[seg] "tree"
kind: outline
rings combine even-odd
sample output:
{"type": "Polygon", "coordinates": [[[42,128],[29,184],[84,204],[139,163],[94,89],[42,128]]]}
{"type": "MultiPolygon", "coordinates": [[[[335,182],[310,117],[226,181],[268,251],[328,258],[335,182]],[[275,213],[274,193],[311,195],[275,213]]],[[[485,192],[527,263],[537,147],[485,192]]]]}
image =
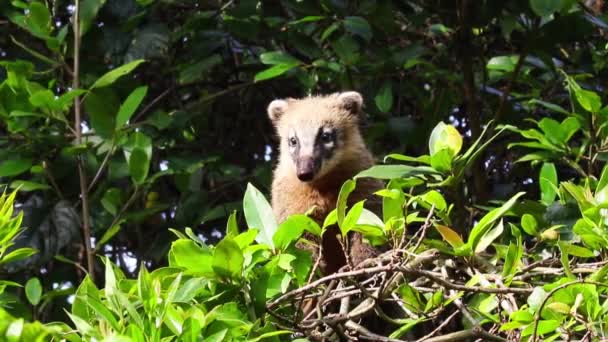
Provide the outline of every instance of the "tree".
{"type": "MultiPolygon", "coordinates": [[[[582,314],[576,290],[592,300],[604,291],[599,263],[604,253],[603,228],[605,133],[602,85],[605,77],[604,20],[601,1],[415,1],[403,2],[277,1],[208,2],[131,0],[35,1],[2,2],[0,10],[0,114],[2,120],[0,177],[7,188],[20,189],[15,201],[24,214],[24,231],[16,246],[37,248],[37,255],[2,266],[2,277],[24,284],[30,279],[41,278],[42,302],[32,310],[22,291],[12,287],[4,294],[14,300],[11,316],[33,319],[70,321],[62,309],[69,307],[68,296],[84,290],[102,303],[126,304],[122,296],[97,298],[93,287],[111,286],[112,272],[120,284],[169,263],[189,271],[156,278],[165,296],[172,292],[160,278],[184,287],[191,265],[179,264],[175,245],[184,244],[204,255],[257,248],[245,227],[250,226],[239,212],[248,181],[266,192],[277,144],[263,110],[272,99],[348,89],[360,90],[366,97],[366,137],[376,153],[405,173],[389,175],[379,168],[370,175],[390,180],[384,202],[411,206],[415,216],[383,215],[385,225],[406,221],[410,230],[427,226],[417,248],[436,248],[441,253],[454,254],[472,268],[488,262],[499,269],[473,268],[511,280],[523,278],[530,287],[545,285],[544,292],[520,293],[512,302],[528,298],[529,311],[511,310],[508,317],[494,310],[505,303],[501,293],[476,292],[463,298],[463,305],[490,322],[510,320],[512,334],[549,336],[556,324],[564,328],[558,333],[578,336],[571,324],[583,324],[591,332],[598,305],[586,303],[582,314]],[[570,283],[583,260],[582,268],[596,272],[586,283],[570,283]],[[436,146],[437,136],[462,141],[463,148],[436,146]],[[546,248],[553,258],[539,260],[533,256],[546,248]],[[498,202],[514,204],[490,216],[498,202]],[[226,239],[224,226],[228,219],[234,234],[226,239]],[[532,264],[550,273],[536,275],[532,264]],[[182,233],[177,243],[169,227],[182,233]],[[555,278],[555,261],[564,267],[555,278]],[[571,294],[577,301],[563,300],[571,294]]],[[[221,284],[238,284],[247,271],[220,264],[187,280],[210,276],[221,284]]],[[[438,291],[418,303],[431,311],[444,307],[449,289],[437,279],[429,278],[438,291]]],[[[253,302],[256,319],[262,312],[261,304],[244,291],[242,300],[255,337],[281,329],[256,326],[247,306],[253,302]]],[[[265,255],[262,261],[270,279],[293,261],[265,255]]],[[[298,291],[305,277],[293,270],[289,291],[298,291]]],[[[399,287],[402,298],[419,298],[413,289],[399,287]]],[[[471,276],[455,268],[457,284],[471,276]]],[[[221,313],[236,314],[231,305],[223,305],[221,313]]],[[[71,312],[77,317],[91,318],[85,311],[71,312]]],[[[475,278],[479,287],[489,287],[485,280],[475,278]]],[[[412,322],[401,322],[403,335],[412,322]]],[[[268,300],[280,306],[271,290],[268,300]]]]}

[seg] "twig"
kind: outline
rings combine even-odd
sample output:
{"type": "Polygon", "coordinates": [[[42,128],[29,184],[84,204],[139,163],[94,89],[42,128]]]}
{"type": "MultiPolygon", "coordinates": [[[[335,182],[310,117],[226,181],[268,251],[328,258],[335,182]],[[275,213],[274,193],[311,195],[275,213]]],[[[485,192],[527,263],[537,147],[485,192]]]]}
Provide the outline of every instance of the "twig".
{"type": "Polygon", "coordinates": [[[403,340],[396,339],[382,336],[374,333],[370,331],[364,327],[350,320],[346,322],[345,326],[348,328],[353,330],[360,334],[362,339],[373,341],[388,342],[402,342],[403,340]]]}
{"type": "Polygon", "coordinates": [[[436,328],[430,333],[417,340],[417,342],[425,341],[426,340],[430,338],[437,333],[443,329],[460,311],[456,310],[449,316],[436,328]]]}
{"type": "MultiPolygon", "coordinates": [[[[322,244],[320,244],[319,249],[319,253],[313,266],[308,277],[307,284],[307,285],[310,284],[315,273],[320,264],[323,255],[323,251],[322,244]]],[[[298,306],[298,310],[295,312],[294,317],[294,321],[297,321],[298,315],[302,310],[302,307],[305,297],[303,296],[300,301],[298,306]]],[[[306,315],[306,311],[302,314],[306,315]]]]}
{"type": "Polygon", "coordinates": [[[412,274],[426,277],[447,288],[450,289],[468,292],[486,293],[501,294],[507,294],[512,293],[526,295],[530,294],[534,290],[526,288],[489,288],[473,286],[468,286],[452,283],[436,275],[432,272],[424,270],[414,269],[407,267],[400,267],[399,269],[403,272],[408,274],[412,274]]]}
{"type": "Polygon", "coordinates": [[[48,163],[45,159],[42,163],[43,168],[48,179],[58,196],[61,200],[64,200],[65,198],[54,177],[50,170],[49,171],[48,163]]]}
{"type": "Polygon", "coordinates": [[[106,165],[109,161],[111,155],[113,154],[115,141],[116,140],[112,139],[111,145],[96,173],[93,179],[90,183],[88,187],[87,192],[90,192],[100,178],[106,165]]]}
{"type": "MultiPolygon", "coordinates": [[[[431,207],[427,216],[424,223],[419,231],[420,231],[420,236],[417,241],[416,244],[412,250],[413,253],[416,253],[417,248],[418,249],[425,237],[428,229],[431,225],[431,220],[434,213],[435,207],[434,203],[431,207]]],[[[406,259],[409,259],[409,255],[408,258],[406,259]]]]}
{"type": "Polygon", "coordinates": [[[136,122],[154,106],[172,91],[173,91],[175,87],[174,88],[173,86],[168,88],[155,98],[140,111],[134,116],[131,122],[136,122]]]}
{"type": "MultiPolygon", "coordinates": [[[[527,57],[529,48],[529,40],[524,46],[519,56],[519,58],[512,72],[508,83],[500,98],[498,108],[494,116],[494,123],[499,124],[505,109],[508,98],[517,79],[525,61],[527,57]]],[[[540,21],[536,21],[536,27],[540,21]]],[[[533,37],[529,37],[530,41],[533,37]]],[[[528,36],[533,36],[532,34],[528,36]]]]}
{"type": "MultiPolygon", "coordinates": [[[[86,172],[81,155],[77,156],[77,163],[80,186],[80,191],[82,212],[84,244],[86,256],[88,273],[92,281],[95,281],[93,252],[91,246],[91,238],[88,195],[88,190],[86,172]]],[[[80,86],[79,78],[80,66],[80,27],[79,23],[80,17],[80,0],[75,0],[75,5],[73,17],[74,51],[73,72],[73,81],[72,88],[77,90],[80,86]]],[[[76,141],[79,146],[82,142],[81,113],[81,105],[80,96],[74,97],[74,110],[75,118],[74,125],[76,136],[76,141]]]]}
{"type": "Polygon", "coordinates": [[[466,330],[450,333],[445,335],[439,336],[425,340],[425,342],[450,342],[463,340],[467,340],[471,338],[481,338],[485,341],[495,341],[506,342],[507,340],[498,336],[489,333],[484,330],[480,327],[477,326],[473,328],[466,330]]]}
{"type": "MultiPolygon", "coordinates": [[[[112,222],[109,227],[111,228],[119,222],[121,217],[124,213],[132,204],[136,198],[137,195],[140,189],[136,187],[130,197],[117,214],[113,221],[112,222]]],[[[97,251],[102,246],[98,245],[97,245],[95,249],[97,251]]]]}
{"type": "MultiPolygon", "coordinates": [[[[393,264],[386,266],[379,266],[337,273],[332,274],[319,279],[307,285],[289,292],[267,304],[268,309],[275,306],[279,303],[287,299],[298,295],[308,291],[324,283],[334,280],[343,278],[352,277],[363,275],[368,275],[390,270],[394,268],[393,264]]],[[[411,267],[426,262],[435,258],[436,256],[436,251],[429,249],[428,253],[420,255],[418,258],[413,260],[411,267]]],[[[408,269],[404,271],[410,271],[408,269]]]]}

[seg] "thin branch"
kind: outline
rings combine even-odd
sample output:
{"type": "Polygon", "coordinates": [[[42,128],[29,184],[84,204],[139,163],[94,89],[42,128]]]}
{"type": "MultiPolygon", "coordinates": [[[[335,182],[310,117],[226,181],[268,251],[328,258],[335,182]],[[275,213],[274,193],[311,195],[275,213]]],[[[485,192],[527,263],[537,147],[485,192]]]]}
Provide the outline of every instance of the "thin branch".
{"type": "MultiPolygon", "coordinates": [[[[290,298],[306,292],[322,284],[333,280],[364,275],[369,275],[394,269],[395,265],[389,265],[387,266],[379,266],[337,273],[332,274],[319,279],[307,285],[289,292],[267,304],[267,308],[271,308],[283,301],[290,298]]],[[[430,250],[425,254],[421,254],[418,258],[413,260],[411,267],[415,267],[412,265],[417,265],[436,258],[436,254],[434,250],[430,250]]],[[[411,271],[408,267],[407,272],[411,271]]]]}
{"type": "MultiPolygon", "coordinates": [[[[84,244],[86,256],[88,273],[93,282],[95,278],[94,269],[94,262],[91,244],[90,218],[89,213],[88,190],[86,172],[82,156],[77,156],[77,163],[80,185],[80,191],[82,212],[84,244]]],[[[80,66],[80,27],[79,23],[80,17],[80,0],[75,0],[74,14],[73,17],[74,50],[73,73],[73,81],[72,88],[77,90],[80,86],[79,78],[80,66]]],[[[81,119],[81,105],[80,96],[74,97],[74,110],[75,116],[74,127],[76,134],[76,140],[79,145],[82,143],[81,119]]]]}
{"type": "Polygon", "coordinates": [[[456,310],[449,316],[436,328],[430,333],[417,340],[417,342],[425,341],[433,336],[442,330],[460,311],[456,310]]]}
{"type": "Polygon", "coordinates": [[[467,340],[473,338],[480,338],[484,341],[493,341],[506,342],[507,340],[498,336],[489,333],[479,327],[474,327],[474,328],[466,330],[455,332],[425,340],[425,342],[451,342],[456,341],[467,340]]]}
{"type": "Polygon", "coordinates": [[[460,291],[482,293],[505,294],[513,293],[517,294],[528,295],[532,293],[533,289],[525,288],[491,288],[472,286],[468,286],[452,283],[438,276],[432,272],[424,270],[409,268],[411,267],[400,267],[399,269],[403,272],[407,274],[412,274],[425,277],[430,279],[443,286],[446,288],[460,291]]]}
{"type": "MultiPolygon", "coordinates": [[[[494,116],[494,123],[499,124],[501,120],[504,113],[509,96],[518,77],[529,52],[528,42],[524,46],[520,54],[519,58],[515,67],[511,74],[511,77],[508,82],[507,85],[500,98],[498,108],[494,116]]],[[[531,41],[533,35],[532,34],[528,36],[531,41]]]]}
{"type": "Polygon", "coordinates": [[[174,87],[169,87],[148,104],[140,111],[135,115],[131,121],[132,123],[136,122],[153,107],[161,100],[165,97],[172,91],[174,90],[174,87]]]}
{"type": "Polygon", "coordinates": [[[90,192],[94,187],[100,178],[110,158],[114,151],[114,147],[115,141],[114,138],[111,143],[110,149],[109,149],[104,158],[95,175],[88,187],[87,192],[90,192]]]}
{"type": "Polygon", "coordinates": [[[48,179],[56,193],[61,200],[64,200],[65,198],[55,179],[48,166],[48,163],[45,159],[42,163],[43,168],[48,179]]]}
{"type": "MultiPolygon", "coordinates": [[[[133,203],[137,197],[137,195],[139,192],[139,188],[136,187],[131,195],[127,201],[120,210],[110,225],[108,229],[109,229],[118,223],[126,211],[133,203]]],[[[98,249],[102,246],[98,245],[97,245],[94,251],[98,251],[98,249]]]]}

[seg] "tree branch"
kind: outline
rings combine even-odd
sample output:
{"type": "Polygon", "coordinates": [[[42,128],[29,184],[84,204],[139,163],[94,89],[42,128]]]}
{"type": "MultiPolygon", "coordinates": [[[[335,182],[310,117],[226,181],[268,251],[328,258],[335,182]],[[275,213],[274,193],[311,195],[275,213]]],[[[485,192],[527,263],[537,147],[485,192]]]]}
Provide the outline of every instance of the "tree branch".
{"type": "MultiPolygon", "coordinates": [[[[88,190],[86,172],[82,156],[77,156],[77,163],[79,177],[83,227],[82,225],[84,240],[84,247],[86,255],[87,265],[87,269],[90,277],[93,282],[95,278],[94,269],[94,262],[91,244],[90,218],[89,213],[88,190]]],[[[75,0],[75,5],[73,19],[74,49],[73,62],[73,81],[72,88],[77,90],[80,86],[79,78],[80,62],[80,27],[79,23],[80,13],[80,5],[79,0],[75,0]]],[[[81,111],[81,105],[80,96],[74,97],[74,128],[76,135],[77,144],[82,144],[81,111]]]]}

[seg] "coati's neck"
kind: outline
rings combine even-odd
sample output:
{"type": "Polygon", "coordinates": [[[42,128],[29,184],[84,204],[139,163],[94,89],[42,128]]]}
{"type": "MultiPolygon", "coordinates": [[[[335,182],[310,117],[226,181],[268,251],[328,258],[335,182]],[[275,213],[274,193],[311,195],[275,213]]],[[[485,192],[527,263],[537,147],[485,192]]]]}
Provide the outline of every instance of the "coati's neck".
{"type": "Polygon", "coordinates": [[[360,172],[372,166],[374,161],[363,158],[363,160],[344,160],[321,178],[305,184],[316,189],[321,192],[334,191],[338,192],[345,181],[352,178],[360,172]]]}

